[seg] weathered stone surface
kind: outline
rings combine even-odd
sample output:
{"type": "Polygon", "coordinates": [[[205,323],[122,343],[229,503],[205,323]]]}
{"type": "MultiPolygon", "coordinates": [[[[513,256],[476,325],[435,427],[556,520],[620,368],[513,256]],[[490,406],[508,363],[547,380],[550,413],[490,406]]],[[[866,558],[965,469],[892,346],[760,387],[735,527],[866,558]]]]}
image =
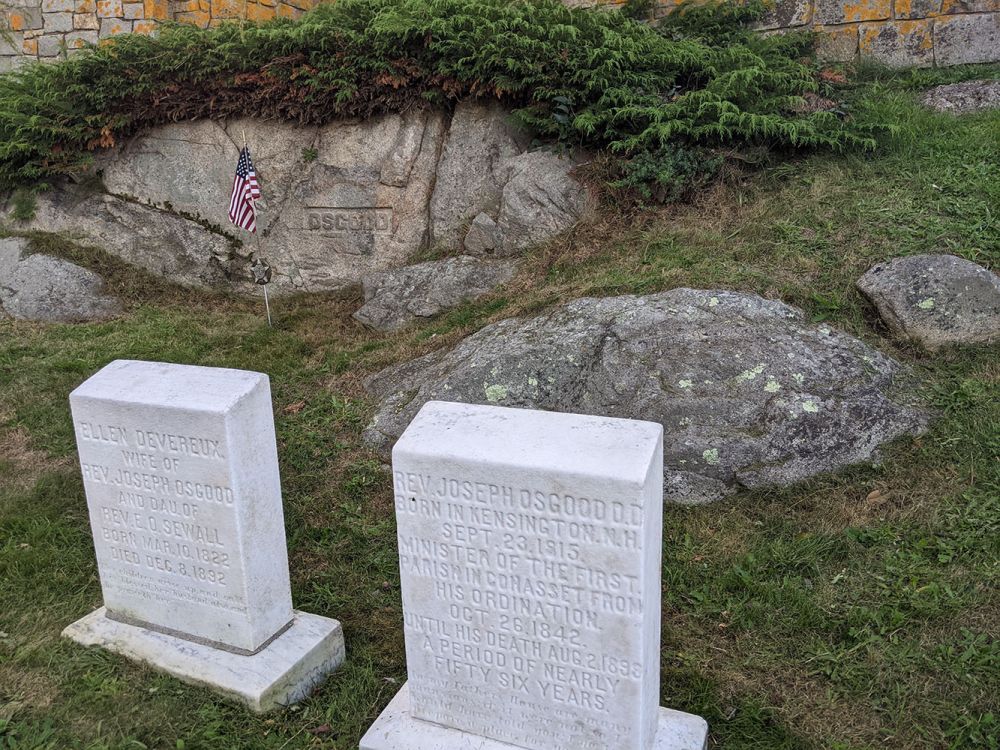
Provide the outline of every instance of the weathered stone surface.
{"type": "Polygon", "coordinates": [[[950,65],[992,62],[1000,58],[1000,12],[951,16],[936,18],[934,24],[936,61],[938,65],[950,65]]]}
{"type": "Polygon", "coordinates": [[[486,256],[493,255],[502,245],[501,235],[495,221],[486,213],[480,213],[473,221],[465,237],[463,244],[465,251],[475,256],[486,256]]]}
{"type": "Polygon", "coordinates": [[[0,73],[7,73],[16,70],[26,63],[28,58],[13,56],[7,56],[3,57],[0,57],[0,73]]]}
{"type": "Polygon", "coordinates": [[[21,52],[23,40],[23,33],[11,33],[5,36],[0,34],[0,56],[8,56],[17,55],[21,52]]]}
{"type": "Polygon", "coordinates": [[[941,12],[942,0],[895,0],[895,18],[900,20],[909,19],[926,18],[936,16],[941,12]]]}
{"type": "MultiPolygon", "coordinates": [[[[236,242],[190,219],[106,194],[89,192],[85,189],[67,188],[42,193],[37,196],[35,217],[29,222],[15,224],[19,228],[61,233],[71,238],[95,245],[132,264],[179,283],[195,286],[210,286],[229,282],[234,259],[241,265],[239,249],[236,242]]],[[[9,205],[5,215],[11,221],[9,205]]]]}
{"type": "Polygon", "coordinates": [[[801,26],[809,23],[812,17],[813,4],[812,0],[773,0],[765,5],[765,13],[761,20],[756,24],[756,28],[763,30],[769,30],[801,26]]]}
{"type": "Polygon", "coordinates": [[[361,750],[580,750],[705,750],[708,724],[701,718],[659,708],[660,681],[661,559],[663,527],[663,431],[659,423],[435,401],[425,405],[393,448],[392,461],[408,681],[400,692],[405,698],[383,713],[360,743],[361,750]],[[546,624],[527,635],[535,646],[529,654],[506,638],[517,615],[546,624]],[[463,552],[441,567],[428,563],[455,540],[463,552]],[[515,583],[526,579],[554,584],[527,589],[515,583]],[[585,671],[582,657],[566,657],[567,651],[592,655],[585,671]],[[471,653],[471,644],[496,644],[488,650],[471,653]],[[567,689],[583,684],[581,700],[567,689]]]}
{"type": "Polygon", "coordinates": [[[383,331],[399,329],[420,318],[427,318],[467,300],[478,298],[510,279],[515,273],[516,263],[508,261],[485,261],[469,256],[462,256],[390,270],[371,275],[363,280],[365,304],[352,316],[369,327],[383,331]]]}
{"type": "Polygon", "coordinates": [[[17,319],[47,322],[69,322],[101,320],[121,312],[121,302],[115,298],[104,294],[105,286],[103,279],[95,273],[67,261],[42,254],[22,255],[25,248],[23,240],[5,240],[0,246],[0,308],[17,319]]]}
{"type": "Polygon", "coordinates": [[[317,130],[272,123],[237,121],[225,126],[210,119],[162,126],[132,140],[118,150],[104,153],[98,165],[108,192],[161,208],[196,217],[220,231],[247,239],[248,235],[235,229],[228,218],[228,193],[231,189],[238,150],[243,146],[242,134],[247,131],[264,196],[259,204],[258,226],[266,232],[286,196],[282,190],[303,168],[303,149],[316,146],[317,130]]]}
{"type": "Polygon", "coordinates": [[[44,14],[44,28],[46,33],[73,31],[73,13],[67,12],[65,13],[50,13],[44,14]]]}
{"type": "Polygon", "coordinates": [[[27,249],[28,241],[23,238],[2,238],[0,241],[0,285],[9,277],[27,249]]]}
{"type": "Polygon", "coordinates": [[[438,351],[376,374],[367,387],[382,403],[365,437],[372,445],[386,450],[427,400],[438,399],[645,419],[660,422],[665,428],[665,491],[675,501],[693,503],[711,501],[737,488],[789,484],[823,472],[875,458],[880,445],[896,437],[921,431],[927,417],[895,395],[894,383],[906,373],[901,365],[852,337],[823,325],[809,325],[800,309],[750,294],[677,289],[656,295],[577,300],[533,319],[511,319],[488,326],[448,350],[438,351]]]}
{"type": "Polygon", "coordinates": [[[502,254],[513,255],[529,246],[543,241],[572,227],[590,209],[588,192],[569,175],[575,164],[571,160],[546,151],[536,151],[519,155],[510,161],[510,176],[503,189],[497,225],[500,233],[502,254]]]}
{"type": "Polygon", "coordinates": [[[38,40],[37,50],[39,58],[55,57],[61,55],[65,50],[65,40],[61,34],[41,36],[38,40]]]}
{"type": "Polygon", "coordinates": [[[118,18],[100,18],[100,24],[99,37],[103,39],[129,33],[131,30],[131,23],[118,18]]]}
{"type": "MultiPolygon", "coordinates": [[[[489,739],[414,718],[408,682],[402,687],[361,740],[360,750],[469,750],[518,750],[517,746],[489,739]]],[[[661,707],[658,717],[656,732],[649,750],[708,750],[708,725],[700,716],[661,707]]]]}
{"type": "Polygon", "coordinates": [[[1000,340],[1000,277],[979,265],[955,256],[929,254],[898,258],[872,267],[857,283],[859,290],[874,304],[893,336],[905,341],[913,341],[931,352],[951,344],[977,344],[1000,340]]]}
{"type": "Polygon", "coordinates": [[[1000,79],[995,80],[976,80],[938,86],[931,89],[924,96],[923,103],[927,106],[938,111],[959,114],[974,112],[985,109],[1000,108],[1000,79]]]}
{"type": "Polygon", "coordinates": [[[37,30],[42,29],[44,25],[43,14],[40,5],[22,2],[15,2],[6,5],[8,9],[6,13],[10,30],[37,30]]]}
{"type": "MultiPolygon", "coordinates": [[[[439,145],[446,127],[443,116],[426,112],[413,112],[405,116],[392,115],[365,122],[339,123],[321,129],[316,146],[318,156],[291,185],[273,228],[262,236],[262,251],[279,273],[290,273],[293,287],[308,290],[337,289],[358,283],[364,275],[404,264],[407,258],[423,246],[429,231],[427,204],[431,194],[439,145]]],[[[262,172],[262,180],[271,179],[262,172]]]]}
{"type": "Polygon", "coordinates": [[[145,664],[188,683],[209,688],[260,713],[286,707],[305,699],[345,658],[344,636],[340,621],[295,610],[292,625],[265,648],[252,656],[231,653],[164,633],[119,622],[108,617],[103,606],[65,628],[62,635],[84,646],[99,647],[145,664]]]}
{"type": "Polygon", "coordinates": [[[942,13],[949,14],[1000,12],[1000,0],[943,0],[942,7],[942,13]]]}
{"type": "Polygon", "coordinates": [[[837,27],[824,27],[816,30],[820,32],[816,38],[816,56],[822,62],[844,62],[853,60],[858,53],[859,41],[858,23],[849,26],[837,27]]]}
{"type": "Polygon", "coordinates": [[[65,40],[68,49],[79,49],[89,44],[97,44],[99,40],[97,33],[92,31],[80,30],[66,35],[65,40]]]}
{"type": "MultiPolygon", "coordinates": [[[[274,268],[273,287],[276,291],[333,291],[358,284],[364,276],[403,265],[410,256],[434,244],[460,248],[475,216],[481,226],[491,221],[496,229],[491,240],[480,234],[477,252],[487,254],[490,241],[498,254],[511,254],[569,227],[590,207],[587,190],[568,174],[574,162],[543,153],[524,153],[528,140],[512,129],[502,106],[470,103],[459,105],[450,120],[444,113],[422,110],[359,121],[340,121],[318,128],[242,120],[225,123],[202,121],[163,126],[101,156],[99,163],[108,192],[147,212],[149,207],[191,218],[213,230],[217,240],[244,240],[246,251],[227,253],[234,263],[223,263],[226,271],[245,267],[252,253],[264,256],[274,268]],[[229,222],[227,214],[232,172],[245,134],[251,149],[264,196],[258,205],[259,244],[229,222]]],[[[177,252],[153,248],[149,253],[172,258],[177,252]]]]}
{"type": "Polygon", "coordinates": [[[71,392],[70,403],[105,606],[67,628],[64,635],[87,645],[96,644],[241,699],[260,711],[305,695],[326,673],[339,665],[344,653],[342,630],[336,620],[293,612],[269,380],[263,373],[155,362],[115,360],[71,392]]]}
{"type": "Polygon", "coordinates": [[[821,24],[837,24],[857,22],[885,20],[891,17],[893,0],[861,0],[856,3],[846,3],[841,0],[816,0],[814,20],[821,24]]]}
{"type": "Polygon", "coordinates": [[[932,31],[932,20],[912,20],[910,21],[893,21],[871,24],[862,24],[859,33],[859,51],[862,56],[874,59],[893,67],[925,67],[934,65],[934,49],[932,31]]]}
{"type": "Polygon", "coordinates": [[[269,380],[265,374],[240,370],[118,359],[103,368],[70,393],[70,402],[105,605],[111,618],[242,653],[255,653],[289,625],[293,618],[269,380]]]}
{"type": "Polygon", "coordinates": [[[443,146],[430,208],[433,228],[431,238],[431,245],[454,246],[459,242],[468,223],[482,211],[495,218],[499,209],[504,185],[508,177],[508,162],[527,148],[527,139],[508,123],[509,113],[498,104],[469,104],[459,106],[453,115],[447,139],[443,146]]]}

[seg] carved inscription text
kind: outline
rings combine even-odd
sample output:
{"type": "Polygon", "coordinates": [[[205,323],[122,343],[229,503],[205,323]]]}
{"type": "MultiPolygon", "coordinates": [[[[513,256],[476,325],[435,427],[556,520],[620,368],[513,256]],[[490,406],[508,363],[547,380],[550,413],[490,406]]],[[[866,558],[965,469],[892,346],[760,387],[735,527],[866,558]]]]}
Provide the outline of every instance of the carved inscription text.
{"type": "Polygon", "coordinates": [[[394,481],[410,691],[415,716],[529,748],[573,747],[582,750],[603,750],[630,732],[626,718],[638,700],[644,668],[635,638],[645,607],[641,577],[643,553],[643,510],[640,502],[579,494],[558,486],[523,486],[471,476],[446,476],[418,471],[394,471],[394,481]]]}

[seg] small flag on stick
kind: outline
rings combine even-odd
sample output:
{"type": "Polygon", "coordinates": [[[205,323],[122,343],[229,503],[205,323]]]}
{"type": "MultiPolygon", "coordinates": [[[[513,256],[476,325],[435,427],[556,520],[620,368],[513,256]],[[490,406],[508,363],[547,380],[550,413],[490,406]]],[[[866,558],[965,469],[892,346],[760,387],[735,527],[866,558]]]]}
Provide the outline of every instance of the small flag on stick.
{"type": "MultiPolygon", "coordinates": [[[[233,224],[256,235],[256,202],[262,197],[255,169],[244,132],[244,145],[239,154],[235,175],[229,210],[229,217],[233,224]]],[[[250,268],[254,281],[263,288],[268,324],[272,326],[272,321],[266,285],[271,281],[271,268],[259,256],[250,268]]],[[[260,237],[257,236],[258,254],[260,250],[260,237]]]]}
{"type": "Polygon", "coordinates": [[[244,145],[240,152],[235,175],[229,210],[229,217],[233,224],[252,233],[256,233],[256,202],[261,196],[260,188],[248,146],[244,145]]]}

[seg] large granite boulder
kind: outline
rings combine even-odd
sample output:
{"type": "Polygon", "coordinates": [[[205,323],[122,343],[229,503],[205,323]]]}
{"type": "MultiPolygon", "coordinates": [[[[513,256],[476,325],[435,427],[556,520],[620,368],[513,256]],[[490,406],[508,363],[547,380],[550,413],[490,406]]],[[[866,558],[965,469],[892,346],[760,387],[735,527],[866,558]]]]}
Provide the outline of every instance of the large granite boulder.
{"type": "Polygon", "coordinates": [[[85,189],[67,186],[38,194],[35,215],[28,228],[61,234],[75,241],[96,246],[125,261],[171,281],[190,286],[206,287],[235,282],[236,288],[250,289],[251,285],[242,271],[245,258],[238,242],[218,231],[213,230],[194,220],[169,211],[149,207],[130,199],[85,189]]]}
{"type": "Polygon", "coordinates": [[[405,265],[409,258],[433,245],[459,250],[473,220],[481,216],[496,229],[490,243],[469,243],[468,254],[511,255],[569,228],[592,208],[591,195],[571,174],[577,160],[529,150],[530,140],[510,125],[507,111],[497,104],[460,103],[452,115],[427,109],[360,120],[341,120],[318,128],[248,120],[183,122],[159,127],[96,157],[106,194],[70,187],[40,197],[37,217],[21,228],[70,233],[132,263],[189,285],[234,285],[238,290],[250,291],[247,269],[254,256],[263,256],[273,268],[272,288],[277,292],[344,290],[370,274],[405,265]],[[258,235],[254,237],[230,224],[227,214],[235,164],[245,138],[251,149],[264,196],[258,205],[258,235]]]}
{"type": "Polygon", "coordinates": [[[857,283],[857,287],[873,304],[892,335],[899,340],[912,342],[931,352],[950,345],[982,344],[1000,340],[1000,277],[975,263],[950,255],[926,254],[899,258],[873,266],[857,283]]]}
{"type": "Polygon", "coordinates": [[[105,285],[103,279],[95,273],[64,260],[41,254],[26,254],[28,244],[22,239],[0,239],[0,309],[17,319],[47,322],[75,322],[99,320],[113,316],[122,310],[120,301],[104,293],[105,285]]]}
{"type": "Polygon", "coordinates": [[[510,171],[502,192],[500,209],[496,222],[499,234],[499,243],[504,255],[514,255],[525,248],[543,241],[573,226],[579,217],[587,211],[589,198],[570,174],[573,162],[550,152],[539,151],[522,154],[509,162],[510,171]]]}
{"type": "Polygon", "coordinates": [[[437,260],[373,274],[363,280],[365,304],[352,316],[368,327],[382,331],[397,330],[421,318],[428,318],[460,303],[481,297],[512,278],[516,270],[516,261],[487,261],[468,256],[437,260]]]}
{"type": "Polygon", "coordinates": [[[986,79],[947,84],[934,87],[927,91],[923,98],[924,105],[941,112],[948,112],[956,114],[965,114],[987,109],[1000,108],[1000,79],[994,80],[986,79]]]}
{"type": "Polygon", "coordinates": [[[27,240],[20,238],[4,238],[0,240],[0,284],[3,280],[8,278],[25,253],[27,246],[27,240]]]}
{"type": "Polygon", "coordinates": [[[498,214],[504,186],[507,180],[510,161],[526,150],[528,143],[523,135],[509,125],[502,109],[497,105],[484,106],[460,105],[452,117],[448,137],[442,146],[435,187],[429,208],[433,218],[431,240],[432,246],[455,247],[460,244],[467,226],[480,212],[495,218],[498,214]]]}
{"type": "Polygon", "coordinates": [[[855,338],[824,325],[809,324],[800,309],[745,293],[678,289],[654,295],[579,299],[532,319],[511,319],[492,324],[447,350],[441,350],[377,373],[366,385],[381,403],[365,437],[370,445],[387,452],[425,401],[435,399],[615,416],[661,422],[665,430],[665,489],[670,500],[685,503],[709,502],[741,487],[783,486],[854,463],[877,460],[879,446],[892,439],[921,432],[928,417],[899,393],[906,368],[855,338]]]}

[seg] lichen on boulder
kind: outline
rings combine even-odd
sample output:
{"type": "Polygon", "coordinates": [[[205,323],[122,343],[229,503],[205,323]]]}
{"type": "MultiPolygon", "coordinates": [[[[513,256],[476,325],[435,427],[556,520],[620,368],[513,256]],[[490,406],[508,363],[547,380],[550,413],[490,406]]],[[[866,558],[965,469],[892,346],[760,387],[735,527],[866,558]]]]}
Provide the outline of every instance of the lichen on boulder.
{"type": "Polygon", "coordinates": [[[928,417],[900,385],[910,375],[904,366],[851,336],[825,325],[808,324],[802,310],[748,293],[677,289],[653,295],[578,299],[531,319],[510,319],[491,324],[454,346],[381,371],[368,381],[368,389],[378,400],[379,408],[365,435],[369,445],[386,452],[422,405],[433,399],[604,415],[660,422],[665,430],[665,491],[673,502],[698,503],[712,501],[741,488],[784,486],[852,464],[878,460],[880,446],[898,437],[922,432],[928,417]]]}
{"type": "Polygon", "coordinates": [[[924,254],[894,259],[874,266],[858,280],[857,287],[874,305],[893,337],[901,341],[913,343],[932,353],[945,346],[983,344],[1000,340],[1000,277],[980,265],[956,256],[941,254],[924,254]]]}

